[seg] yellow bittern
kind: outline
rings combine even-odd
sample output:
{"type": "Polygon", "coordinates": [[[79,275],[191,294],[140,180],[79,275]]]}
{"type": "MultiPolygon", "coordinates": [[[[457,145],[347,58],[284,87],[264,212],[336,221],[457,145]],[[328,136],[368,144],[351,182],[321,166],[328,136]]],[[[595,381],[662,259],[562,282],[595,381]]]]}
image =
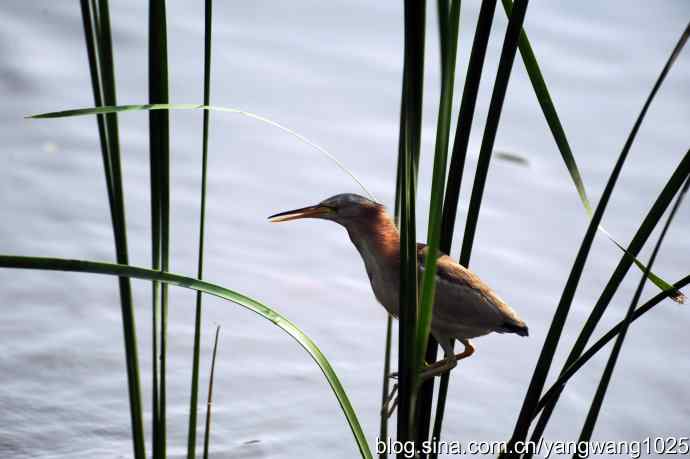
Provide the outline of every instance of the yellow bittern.
{"type": "MultiPolygon", "coordinates": [[[[427,367],[420,375],[423,380],[439,375],[455,367],[458,360],[471,356],[475,350],[469,339],[495,332],[502,333],[513,333],[523,336],[528,336],[528,327],[508,305],[486,284],[480,278],[445,254],[440,254],[437,262],[436,289],[431,326],[431,333],[443,349],[445,355],[443,359],[427,367]],[[464,344],[464,352],[453,355],[453,342],[455,338],[464,344]]],[[[333,221],[345,227],[353,243],[362,257],[375,296],[388,312],[397,318],[399,309],[400,260],[400,235],[393,221],[382,205],[356,194],[338,194],[315,205],[276,214],[268,217],[273,223],[304,218],[315,218],[333,221]]],[[[417,244],[418,262],[421,280],[427,248],[426,244],[417,244]]]]}

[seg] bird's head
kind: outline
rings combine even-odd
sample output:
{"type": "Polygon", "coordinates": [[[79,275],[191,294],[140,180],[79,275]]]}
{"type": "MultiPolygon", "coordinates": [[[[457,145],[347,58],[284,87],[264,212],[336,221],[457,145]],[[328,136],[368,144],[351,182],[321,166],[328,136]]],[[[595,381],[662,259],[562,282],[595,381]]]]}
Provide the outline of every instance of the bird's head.
{"type": "Polygon", "coordinates": [[[280,222],[305,218],[315,218],[333,221],[347,227],[353,224],[369,219],[383,210],[383,206],[371,200],[356,194],[346,193],[348,194],[339,194],[326,199],[315,205],[278,213],[267,218],[272,222],[280,222]]]}

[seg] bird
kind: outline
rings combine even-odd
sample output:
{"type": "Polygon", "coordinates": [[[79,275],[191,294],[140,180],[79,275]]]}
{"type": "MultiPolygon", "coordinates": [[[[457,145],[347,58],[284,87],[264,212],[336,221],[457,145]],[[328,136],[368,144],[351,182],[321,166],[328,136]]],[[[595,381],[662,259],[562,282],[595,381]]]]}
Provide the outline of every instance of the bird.
{"type": "MultiPolygon", "coordinates": [[[[444,358],[426,367],[420,374],[420,380],[425,380],[449,371],[456,366],[457,362],[474,354],[475,348],[470,340],[493,332],[516,334],[523,337],[528,336],[528,327],[515,311],[475,274],[455,261],[446,254],[439,253],[437,260],[436,287],[430,331],[443,350],[444,358]],[[464,351],[454,355],[454,339],[464,344],[464,351]]],[[[317,204],[271,215],[268,220],[275,223],[308,218],[332,221],[344,227],[362,259],[376,299],[394,317],[399,317],[400,255],[400,235],[395,223],[383,205],[357,194],[345,193],[330,197],[317,204]]],[[[428,250],[427,244],[417,243],[419,277],[421,281],[428,250]]]]}

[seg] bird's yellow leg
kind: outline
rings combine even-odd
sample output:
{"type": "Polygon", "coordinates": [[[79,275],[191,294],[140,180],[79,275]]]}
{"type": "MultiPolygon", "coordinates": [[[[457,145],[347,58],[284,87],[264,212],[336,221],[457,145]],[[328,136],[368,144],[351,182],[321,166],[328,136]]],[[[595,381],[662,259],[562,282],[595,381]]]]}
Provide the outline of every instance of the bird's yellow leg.
{"type": "Polygon", "coordinates": [[[399,384],[395,383],[386,399],[382,405],[381,410],[381,416],[385,415],[388,419],[395,410],[398,402],[397,393],[398,389],[398,385],[399,384]]]}
{"type": "Polygon", "coordinates": [[[396,395],[392,401],[387,402],[384,406],[381,413],[382,417],[384,415],[388,418],[390,418],[395,411],[397,407],[398,401],[399,399],[396,395]]]}
{"type": "MultiPolygon", "coordinates": [[[[474,354],[475,349],[471,342],[467,339],[460,339],[464,346],[463,352],[447,357],[428,366],[420,373],[420,381],[425,381],[434,377],[439,376],[446,372],[451,370],[456,366],[458,361],[469,357],[474,354]]],[[[394,412],[398,402],[397,393],[398,386],[396,382],[382,407],[381,415],[386,413],[389,418],[394,412]]],[[[399,376],[396,371],[388,376],[395,379],[399,376]]]]}
{"type": "Polygon", "coordinates": [[[471,356],[472,355],[473,355],[476,349],[475,348],[469,340],[470,339],[461,339],[460,341],[464,344],[464,348],[463,352],[455,355],[455,360],[458,361],[471,356]]]}
{"type": "Polygon", "coordinates": [[[424,370],[421,372],[420,377],[421,381],[425,381],[429,379],[442,374],[453,369],[457,364],[458,361],[469,357],[474,354],[475,348],[468,339],[460,339],[464,346],[464,351],[453,356],[447,357],[430,365],[424,370]]]}
{"type": "Polygon", "coordinates": [[[420,374],[420,382],[426,381],[440,375],[453,369],[457,365],[457,361],[454,355],[450,357],[440,360],[429,366],[424,370],[420,374]]]}
{"type": "MultiPolygon", "coordinates": [[[[468,339],[460,339],[464,346],[463,352],[447,357],[432,364],[427,364],[420,374],[420,377],[424,380],[431,378],[429,377],[437,376],[455,367],[458,361],[469,357],[474,354],[476,349],[468,339]]],[[[388,376],[393,379],[398,379],[398,373],[394,372],[388,376]]]]}
{"type": "Polygon", "coordinates": [[[392,400],[393,400],[397,393],[398,388],[398,384],[396,383],[395,383],[392,388],[389,394],[384,402],[384,406],[388,406],[392,400]]]}

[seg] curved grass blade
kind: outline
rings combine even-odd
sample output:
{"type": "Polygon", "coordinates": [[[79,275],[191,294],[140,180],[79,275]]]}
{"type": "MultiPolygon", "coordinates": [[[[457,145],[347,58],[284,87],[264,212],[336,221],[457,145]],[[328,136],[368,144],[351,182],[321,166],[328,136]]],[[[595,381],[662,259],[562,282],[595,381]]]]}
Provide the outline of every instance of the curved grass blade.
{"type": "Polygon", "coordinates": [[[333,162],[339,168],[353,179],[364,192],[373,200],[375,200],[373,195],[354,174],[347,168],[332,154],[325,149],[301,134],[279,123],[268,118],[248,111],[227,107],[215,106],[199,104],[169,104],[147,104],[81,108],[65,110],[25,116],[25,118],[34,119],[47,119],[89,115],[135,111],[158,110],[190,110],[199,109],[238,114],[265,123],[281,130],[289,134],[319,151],[333,162]]]}
{"type": "MultiPolygon", "coordinates": [[[[519,48],[521,56],[539,103],[552,134],[574,184],[587,213],[590,218],[593,212],[591,204],[588,198],[582,178],[559,117],[554,105],[547,86],[524,28],[520,33],[519,42],[519,48]]],[[[500,0],[508,17],[512,14],[513,0],[500,0]]]]}
{"type": "Polygon", "coordinates": [[[154,281],[200,291],[232,302],[252,311],[271,322],[292,337],[311,357],[319,367],[330,385],[348,422],[363,458],[370,459],[372,455],[357,417],[347,395],[330,363],[313,341],[292,322],[277,311],[258,301],[242,294],[218,285],[190,277],[133,266],[81,260],[55,258],[0,255],[0,268],[10,268],[89,273],[119,276],[154,281]]]}
{"type": "MultiPolygon", "coordinates": [[[[590,223],[553,320],[523,404],[513,436],[509,443],[525,439],[536,409],[562,328],[590,247],[597,227],[626,156],[621,155],[613,171],[601,200],[595,212],[595,219],[590,223]]],[[[690,149],[678,165],[637,230],[627,249],[628,253],[638,254],[690,172],[690,149]]],[[[562,372],[583,352],[588,341],[616,291],[632,264],[630,258],[623,255],[589,316],[567,358],[562,372]]],[[[537,440],[542,435],[559,397],[555,397],[549,402],[532,434],[532,438],[537,440]]],[[[677,290],[673,287],[669,291],[671,296],[677,290]]]]}
{"type": "MultiPolygon", "coordinates": [[[[526,69],[539,103],[552,134],[588,217],[593,218],[593,211],[578,167],[544,79],[525,31],[521,30],[519,45],[520,52],[526,69]]],[[[644,273],[646,267],[637,259],[625,251],[625,249],[603,226],[599,226],[599,230],[622,251],[632,258],[635,265],[644,273]]],[[[649,272],[648,279],[663,291],[669,290],[671,285],[653,272],[649,272]]],[[[666,69],[671,66],[684,44],[679,41],[668,63],[666,69]]],[[[513,5],[511,0],[501,0],[508,17],[510,17],[513,5]]],[[[684,296],[679,292],[672,298],[681,304],[684,300],[684,296]]],[[[635,128],[628,139],[629,143],[628,149],[632,144],[637,131],[635,128]]],[[[686,27],[682,40],[687,40],[689,31],[686,27]]]]}
{"type": "MultiPolygon", "coordinates": [[[[606,393],[621,350],[624,342],[629,324],[627,322],[618,335],[597,388],[596,392],[584,423],[581,432],[578,442],[588,442],[591,438],[606,393]]],[[[662,243],[680,205],[681,204],[690,184],[690,178],[685,180],[685,185],[678,195],[674,204],[669,214],[648,262],[647,267],[642,276],[639,282],[626,314],[626,318],[631,318],[638,304],[646,283],[646,277],[649,273],[656,259],[662,243]]],[[[577,455],[573,457],[581,457],[583,456],[577,455]]]]}
{"type": "MultiPolygon", "coordinates": [[[[195,454],[197,425],[198,393],[200,354],[202,305],[202,293],[197,290],[196,295],[195,328],[193,350],[192,373],[188,435],[187,459],[195,459],[195,454]]],[[[202,163],[199,229],[197,279],[203,279],[205,226],[207,181],[209,118],[209,110],[203,110],[202,147],[202,163]]],[[[212,0],[205,0],[204,58],[204,73],[203,102],[206,106],[210,105],[211,50],[212,28],[212,0]]],[[[209,388],[209,405],[207,415],[206,435],[208,435],[210,414],[211,382],[209,388]]],[[[208,445],[208,438],[205,437],[204,457],[207,457],[208,445]]],[[[218,329],[216,335],[216,345],[218,336],[218,329]]],[[[215,346],[214,348],[214,363],[215,361],[215,346]]],[[[213,376],[213,363],[211,372],[213,376]]]]}
{"type": "MultiPolygon", "coordinates": [[[[690,36],[690,22],[680,37],[658,77],[643,106],[629,135],[610,176],[599,203],[591,221],[568,280],[547,336],[547,341],[555,340],[549,346],[549,350],[543,349],[532,380],[513,434],[514,440],[525,440],[531,421],[531,415],[536,404],[552,361],[553,356],[578,283],[596,231],[599,227],[604,211],[629,151],[649,107],[670,69],[690,36]]],[[[531,439],[537,441],[541,438],[555,406],[557,398],[545,409],[533,431],[531,439]]],[[[576,356],[573,351],[582,352],[587,341],[577,343],[571,352],[571,357],[576,356]]],[[[684,295],[679,291],[672,291],[674,300],[680,302],[684,301],[684,295]]],[[[626,250],[625,257],[635,260],[635,256],[626,250]]],[[[598,318],[585,327],[596,326],[598,318]]],[[[525,459],[531,458],[529,453],[525,459]]]]}
{"type": "Polygon", "coordinates": [[[212,400],[214,376],[215,372],[215,367],[218,344],[220,330],[220,326],[217,326],[216,331],[213,350],[211,367],[209,381],[207,401],[207,407],[205,423],[204,443],[203,458],[208,459],[209,444],[210,438],[210,430],[211,416],[212,400]]]}
{"type": "Polygon", "coordinates": [[[670,298],[677,303],[682,304],[686,301],[686,295],[682,292],[674,289],[673,286],[650,270],[649,268],[643,264],[634,256],[623,247],[620,243],[616,241],[610,233],[600,225],[598,229],[607,236],[609,240],[621,250],[626,257],[630,258],[630,261],[643,273],[643,277],[645,281],[649,280],[658,287],[661,291],[672,291],[670,298]]]}
{"type": "MultiPolygon", "coordinates": [[[[539,401],[533,415],[533,419],[551,402],[559,396],[567,382],[598,352],[607,344],[622,333],[624,329],[643,315],[648,312],[666,298],[670,298],[671,291],[668,291],[659,293],[643,305],[636,309],[632,314],[621,321],[606,333],[589,348],[570,364],[564,370],[553,384],[544,394],[539,401]]],[[[690,274],[673,284],[673,289],[679,289],[690,284],[690,274]]]]}

